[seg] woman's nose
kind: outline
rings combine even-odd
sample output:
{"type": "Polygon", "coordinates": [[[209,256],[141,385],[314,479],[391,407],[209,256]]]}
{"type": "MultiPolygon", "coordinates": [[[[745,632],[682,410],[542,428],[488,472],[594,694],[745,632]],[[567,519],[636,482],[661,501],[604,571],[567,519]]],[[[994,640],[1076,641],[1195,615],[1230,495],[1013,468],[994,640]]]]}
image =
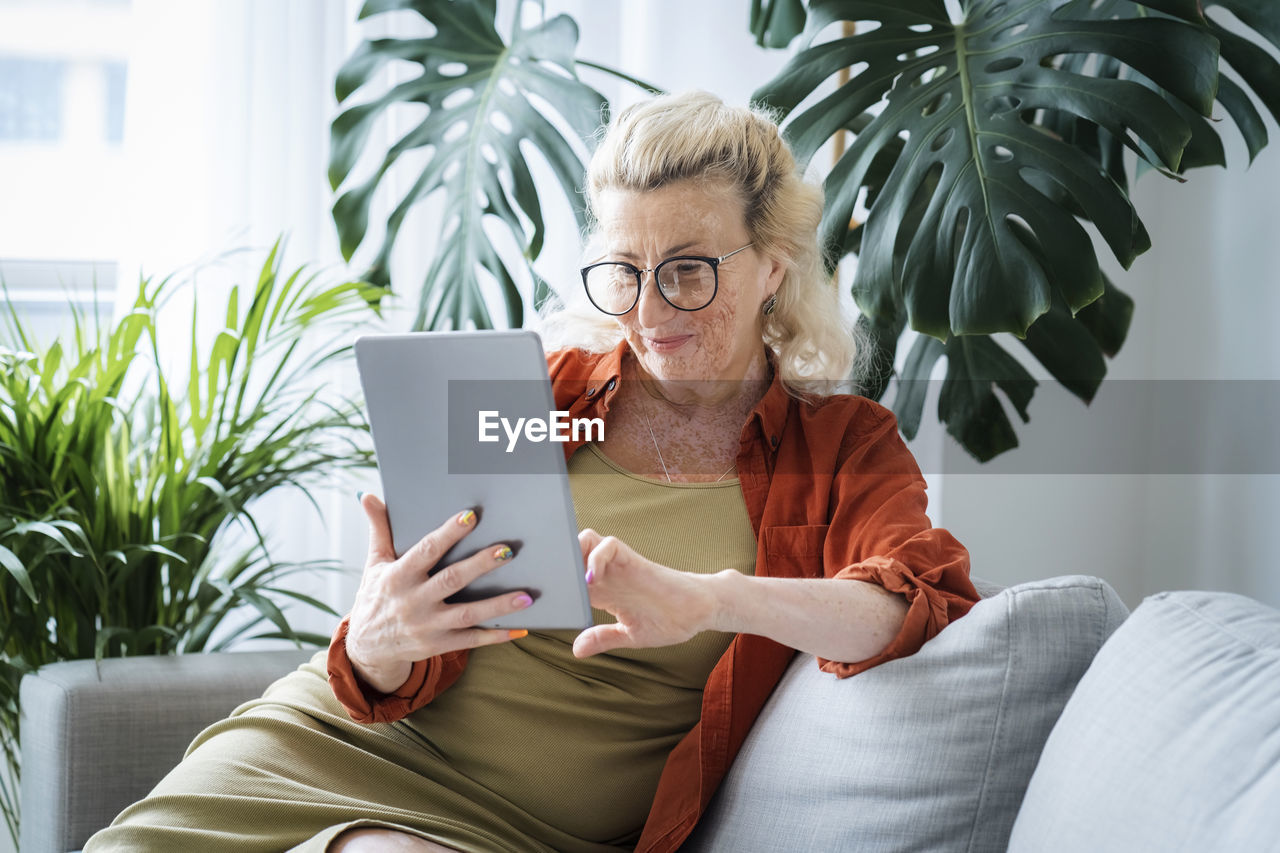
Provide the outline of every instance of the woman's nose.
{"type": "Polygon", "coordinates": [[[640,296],[637,308],[639,322],[643,327],[654,328],[670,317],[675,310],[663,297],[660,293],[656,273],[650,271],[641,274],[640,296]]]}

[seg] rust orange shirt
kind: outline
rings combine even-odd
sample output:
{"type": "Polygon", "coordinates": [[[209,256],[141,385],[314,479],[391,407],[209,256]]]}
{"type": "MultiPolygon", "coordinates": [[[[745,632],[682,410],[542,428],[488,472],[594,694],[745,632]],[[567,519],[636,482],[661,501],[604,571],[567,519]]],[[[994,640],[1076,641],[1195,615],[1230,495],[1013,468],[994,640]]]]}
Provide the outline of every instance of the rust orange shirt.
{"type": "MultiPolygon", "coordinates": [[[[902,629],[881,655],[855,663],[817,659],[822,669],[844,678],[891,659],[910,655],[979,599],[969,579],[968,552],[947,530],[932,527],[926,515],[925,481],[898,431],[893,413],[867,398],[839,394],[808,404],[790,395],[776,377],[742,428],[736,471],[757,541],[756,576],[844,579],[868,581],[904,596],[910,604],[902,629]]],[[[676,746],[666,763],[637,851],[656,853],[676,850],[694,827],[795,651],[759,635],[739,634],[712,670],[704,688],[700,721],[676,746]]],[[[426,704],[455,681],[466,665],[467,653],[461,650],[414,663],[409,680],[392,694],[377,694],[357,679],[345,652],[346,618],[336,630],[327,656],[331,688],[355,721],[368,723],[396,721],[426,704]]],[[[605,417],[620,380],[625,341],[609,354],[562,350],[547,357],[557,408],[577,417],[605,417]]],[[[566,459],[582,444],[565,443],[566,459]]]]}

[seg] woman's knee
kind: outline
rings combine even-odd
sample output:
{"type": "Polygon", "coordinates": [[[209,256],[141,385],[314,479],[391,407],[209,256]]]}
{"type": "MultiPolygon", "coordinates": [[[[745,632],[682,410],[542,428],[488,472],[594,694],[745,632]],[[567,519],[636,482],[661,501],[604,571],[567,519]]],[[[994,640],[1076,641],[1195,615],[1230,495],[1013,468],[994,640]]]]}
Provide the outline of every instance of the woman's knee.
{"type": "Polygon", "coordinates": [[[410,834],[394,830],[375,828],[357,828],[343,833],[330,844],[328,853],[458,853],[453,849],[410,834]]]}

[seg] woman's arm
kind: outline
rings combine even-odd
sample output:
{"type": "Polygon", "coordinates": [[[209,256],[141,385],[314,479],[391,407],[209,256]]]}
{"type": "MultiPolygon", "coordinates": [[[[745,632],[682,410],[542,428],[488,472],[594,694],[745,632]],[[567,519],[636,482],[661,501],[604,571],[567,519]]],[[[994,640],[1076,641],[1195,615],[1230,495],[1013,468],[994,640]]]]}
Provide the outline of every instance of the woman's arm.
{"type": "Polygon", "coordinates": [[[705,630],[762,635],[800,651],[836,661],[860,661],[880,655],[901,630],[908,608],[907,599],[875,584],[861,581],[749,577],[731,569],[710,575],[684,573],[645,559],[619,540],[584,529],[579,539],[586,556],[592,605],[610,611],[619,621],[615,624],[599,625],[582,632],[574,643],[574,655],[582,657],[621,647],[661,646],[682,642],[705,630]]]}
{"type": "Polygon", "coordinates": [[[926,514],[925,482],[898,432],[892,415],[885,411],[848,439],[840,468],[835,477],[813,478],[810,488],[830,489],[829,515],[822,519],[821,578],[744,577],[733,571],[709,576],[684,574],[645,560],[625,545],[587,530],[579,537],[588,561],[592,603],[615,614],[620,624],[592,627],[575,642],[575,654],[586,655],[620,646],[662,645],[680,642],[700,630],[711,629],[761,635],[817,657],[822,668],[843,677],[914,652],[952,620],[964,614],[978,597],[968,578],[968,552],[945,529],[933,528],[926,514]]]}
{"type": "Polygon", "coordinates": [[[732,570],[709,576],[715,607],[710,630],[762,635],[791,648],[830,660],[856,662],[879,656],[901,631],[909,606],[905,596],[893,593],[873,583],[832,579],[807,579],[748,577],[732,570]]]}

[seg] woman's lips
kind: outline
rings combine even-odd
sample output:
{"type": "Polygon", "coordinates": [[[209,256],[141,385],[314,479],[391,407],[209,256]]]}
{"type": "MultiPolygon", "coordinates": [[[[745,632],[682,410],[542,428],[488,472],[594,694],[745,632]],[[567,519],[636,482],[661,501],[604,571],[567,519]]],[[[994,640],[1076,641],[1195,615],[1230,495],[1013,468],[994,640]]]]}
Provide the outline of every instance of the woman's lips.
{"type": "Polygon", "coordinates": [[[657,353],[668,353],[677,350],[693,337],[691,335],[681,335],[658,338],[645,337],[646,347],[651,351],[657,353]]]}

